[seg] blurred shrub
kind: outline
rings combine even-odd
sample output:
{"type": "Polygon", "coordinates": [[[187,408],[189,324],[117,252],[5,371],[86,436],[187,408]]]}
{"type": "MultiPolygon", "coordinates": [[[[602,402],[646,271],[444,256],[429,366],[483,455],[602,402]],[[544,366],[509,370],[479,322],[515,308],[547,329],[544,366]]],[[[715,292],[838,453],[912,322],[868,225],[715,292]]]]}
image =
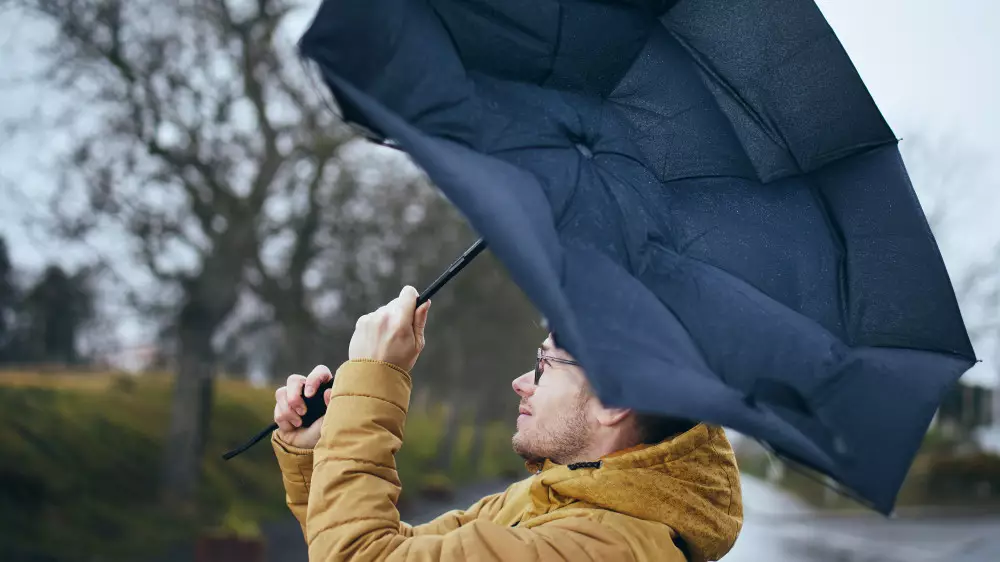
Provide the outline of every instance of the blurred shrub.
{"type": "Polygon", "coordinates": [[[927,469],[925,484],[927,499],[936,504],[955,504],[1000,503],[1000,456],[984,453],[974,453],[957,456],[941,456],[932,458],[927,469]]]}
{"type": "Polygon", "coordinates": [[[125,394],[132,394],[138,389],[138,383],[134,375],[122,374],[113,376],[110,386],[112,390],[125,394]]]}
{"type": "Polygon", "coordinates": [[[256,539],[262,537],[262,532],[259,523],[251,517],[248,517],[238,506],[231,506],[225,515],[221,523],[209,535],[225,537],[234,537],[242,539],[256,539]]]}

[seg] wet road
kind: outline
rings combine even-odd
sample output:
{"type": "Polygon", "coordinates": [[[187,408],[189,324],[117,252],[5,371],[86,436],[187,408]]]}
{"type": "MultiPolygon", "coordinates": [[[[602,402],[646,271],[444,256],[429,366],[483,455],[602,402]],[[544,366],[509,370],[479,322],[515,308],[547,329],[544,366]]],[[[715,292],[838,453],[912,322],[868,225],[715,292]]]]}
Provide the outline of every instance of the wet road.
{"type": "Polygon", "coordinates": [[[833,519],[826,518],[806,519],[799,521],[764,521],[748,515],[744,531],[733,551],[725,558],[723,562],[749,562],[763,560],[780,562],[1000,562],[1000,517],[991,519],[903,520],[884,520],[864,516],[833,519]]]}

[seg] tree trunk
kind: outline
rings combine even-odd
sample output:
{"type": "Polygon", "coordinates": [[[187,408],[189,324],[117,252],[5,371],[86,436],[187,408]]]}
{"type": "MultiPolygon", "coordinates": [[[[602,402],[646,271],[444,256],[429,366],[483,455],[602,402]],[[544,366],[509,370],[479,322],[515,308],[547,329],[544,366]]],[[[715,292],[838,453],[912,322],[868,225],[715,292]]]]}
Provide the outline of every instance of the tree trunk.
{"type": "Polygon", "coordinates": [[[199,428],[197,432],[198,438],[196,442],[197,448],[198,462],[205,456],[208,439],[211,434],[211,415],[213,411],[213,405],[215,389],[215,370],[213,362],[206,361],[201,363],[201,370],[199,374],[198,403],[199,428]]]}
{"type": "Polygon", "coordinates": [[[285,333],[283,340],[283,357],[278,366],[279,371],[275,374],[281,382],[293,373],[308,375],[314,367],[320,364],[326,364],[331,370],[335,372],[341,360],[347,357],[347,345],[341,346],[333,345],[336,340],[332,341],[324,341],[324,335],[317,324],[306,313],[285,317],[282,326],[285,333]]]}
{"type": "Polygon", "coordinates": [[[193,507],[199,482],[201,461],[207,440],[213,393],[214,364],[211,343],[212,328],[201,326],[188,327],[182,326],[180,330],[178,368],[171,406],[170,419],[163,463],[162,497],[168,505],[182,509],[193,507]]]}

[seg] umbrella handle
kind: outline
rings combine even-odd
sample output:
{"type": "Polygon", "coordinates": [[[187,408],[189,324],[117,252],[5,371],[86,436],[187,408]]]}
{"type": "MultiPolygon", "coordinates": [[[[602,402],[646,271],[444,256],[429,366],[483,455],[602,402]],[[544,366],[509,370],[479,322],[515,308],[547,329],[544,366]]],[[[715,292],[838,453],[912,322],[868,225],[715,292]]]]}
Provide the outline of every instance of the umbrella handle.
{"type": "MultiPolygon", "coordinates": [[[[481,237],[461,255],[433,282],[418,296],[416,306],[418,307],[425,303],[487,247],[485,240],[481,237]]],[[[330,380],[320,386],[312,397],[305,397],[304,390],[302,395],[307,409],[306,413],[303,417],[301,427],[308,427],[326,413],[327,407],[323,398],[325,390],[332,387],[334,381],[330,380]]],[[[223,454],[221,458],[228,460],[244,452],[278,429],[278,424],[272,423],[240,446],[223,454]]]]}

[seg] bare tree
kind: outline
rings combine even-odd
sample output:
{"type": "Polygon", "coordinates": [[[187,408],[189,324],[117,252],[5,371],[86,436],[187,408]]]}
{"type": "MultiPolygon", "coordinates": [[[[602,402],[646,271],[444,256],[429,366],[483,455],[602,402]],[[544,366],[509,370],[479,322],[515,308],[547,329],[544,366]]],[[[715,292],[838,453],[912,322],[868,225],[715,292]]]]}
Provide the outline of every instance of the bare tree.
{"type": "MultiPolygon", "coordinates": [[[[66,237],[76,239],[116,230],[153,283],[133,292],[133,302],[145,313],[165,314],[177,374],[163,465],[163,497],[186,503],[194,497],[207,436],[214,380],[222,349],[228,354],[256,330],[274,334],[273,367],[280,373],[298,372],[320,362],[337,361],[338,350],[345,350],[355,319],[394,296],[404,282],[422,288],[476,238],[472,230],[406,158],[372,160],[357,148],[364,144],[339,122],[291,48],[275,39],[293,7],[290,0],[179,0],[163,3],[146,0],[16,0],[54,26],[47,78],[52,85],[76,92],[75,127],[62,169],[62,183],[53,206],[66,237]]],[[[531,306],[495,263],[472,268],[436,297],[431,343],[419,368],[422,383],[455,405],[478,404],[476,425],[509,412],[492,398],[501,392],[511,398],[510,378],[531,367],[532,353],[540,335],[531,306]]]]}
{"type": "Polygon", "coordinates": [[[336,196],[339,154],[353,137],[320,101],[291,48],[276,41],[279,27],[294,8],[288,0],[177,0],[169,3],[146,0],[21,0],[23,6],[52,24],[56,32],[46,54],[50,59],[47,77],[55,86],[75,90],[79,103],[72,111],[80,117],[64,169],[63,183],[55,206],[69,236],[80,236],[117,227],[145,270],[161,283],[172,311],[171,326],[177,345],[177,373],[163,467],[164,496],[184,503],[193,498],[198,480],[200,459],[206,439],[217,353],[212,341],[246,289],[278,282],[284,269],[299,279],[315,248],[311,243],[295,245],[295,240],[313,240],[322,206],[336,196]],[[275,268],[261,276],[261,249],[276,246],[275,268]],[[291,254],[281,248],[280,240],[293,240],[291,254]]]}
{"type": "Polygon", "coordinates": [[[312,207],[313,215],[307,217],[281,268],[268,267],[261,252],[253,277],[253,289],[271,306],[273,326],[277,328],[280,344],[274,367],[283,374],[309,368],[314,364],[339,360],[337,355],[344,353],[356,319],[394,297],[404,283],[421,287],[440,272],[471,238],[457,236],[463,222],[429,183],[405,158],[390,158],[377,154],[377,166],[367,158],[343,160],[336,183],[338,189],[327,205],[312,207]]]}

